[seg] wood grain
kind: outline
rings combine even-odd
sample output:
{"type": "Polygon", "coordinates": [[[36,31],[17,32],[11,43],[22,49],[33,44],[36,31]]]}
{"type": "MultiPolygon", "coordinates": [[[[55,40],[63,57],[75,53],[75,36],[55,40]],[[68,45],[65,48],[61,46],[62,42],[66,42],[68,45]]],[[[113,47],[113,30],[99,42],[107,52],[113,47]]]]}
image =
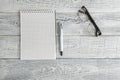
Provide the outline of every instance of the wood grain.
{"type": "Polygon", "coordinates": [[[0,80],[120,80],[120,75],[119,77],[120,71],[120,60],[116,59],[61,59],[54,61],[22,61],[14,59],[5,60],[3,59],[1,60],[0,61],[0,74],[3,74],[1,75],[0,76],[0,80]]]}
{"type": "Polygon", "coordinates": [[[19,14],[15,13],[0,13],[0,35],[3,35],[1,36],[6,35],[16,35],[20,34],[19,29],[20,31],[20,25],[19,18],[19,14]]]}
{"type": "MultiPolygon", "coordinates": [[[[76,12],[76,14],[74,13],[58,13],[56,17],[57,17],[57,22],[59,22],[63,23],[64,35],[94,35],[94,31],[95,31],[93,26],[89,20],[88,20],[87,16],[83,14],[79,14],[79,17],[76,12]]],[[[102,33],[102,35],[120,35],[120,26],[119,28],[120,22],[120,16],[119,14],[114,12],[115,13],[107,13],[109,12],[102,13],[94,12],[96,13],[91,13],[91,14],[93,17],[95,21],[100,29],[102,33]]]]}
{"type": "Polygon", "coordinates": [[[120,0],[113,0],[115,1],[111,0],[3,0],[5,1],[1,0],[0,1],[0,11],[3,12],[17,12],[21,9],[33,9],[48,8],[57,9],[58,12],[65,11],[68,9],[72,10],[70,11],[75,11],[79,9],[80,9],[80,7],[84,5],[88,7],[91,10],[89,11],[96,12],[116,12],[120,11],[120,0]]]}
{"type": "MultiPolygon", "coordinates": [[[[120,34],[120,0],[0,0],[0,80],[120,80],[120,59],[105,59],[106,58],[120,58],[120,36],[114,36],[120,34]],[[55,61],[21,61],[19,60],[20,50],[19,46],[20,42],[20,29],[19,14],[19,10],[26,9],[39,9],[42,8],[49,8],[56,9],[57,13],[57,22],[59,22],[63,23],[64,31],[64,55],[61,57],[59,54],[59,46],[57,42],[57,57],[60,58],[83,58],[81,59],[58,59],[55,61]],[[108,39],[113,40],[113,45],[109,47],[114,47],[113,51],[117,51],[117,54],[114,54],[114,52],[102,53],[103,49],[101,49],[98,47],[102,46],[105,48],[104,41],[103,37],[97,38],[89,35],[93,35],[93,32],[91,30],[92,26],[89,22],[86,16],[82,14],[78,17],[77,13],[78,9],[80,9],[82,5],[86,6],[98,25],[102,31],[104,36],[105,35],[115,35],[113,36],[105,36],[106,41],[108,41],[107,43],[111,43],[108,39]],[[82,42],[88,44],[86,43],[91,43],[92,47],[91,51],[95,51],[93,48],[97,47],[100,51],[99,55],[97,52],[93,53],[93,52],[85,54],[81,53],[81,49],[88,49],[88,46],[86,45],[81,46],[82,42]],[[100,43],[99,45],[95,46],[92,45],[98,42],[99,42],[98,39],[100,39],[100,43]],[[89,57],[90,58],[89,59],[82,59],[85,57],[89,57]],[[90,59],[91,58],[95,58],[95,57],[98,59],[90,59]],[[100,59],[99,57],[104,58],[104,59],[100,59]],[[9,59],[11,58],[16,58],[14,59],[9,59]],[[85,36],[81,36],[79,35],[84,35],[85,36]]],[[[57,29],[57,36],[58,34],[58,27],[57,29]]],[[[58,37],[57,41],[60,38],[58,37]]]]}
{"type": "MultiPolygon", "coordinates": [[[[120,37],[116,36],[112,37],[114,36],[105,36],[97,38],[92,36],[88,37],[90,36],[64,36],[64,51],[63,56],[60,56],[59,49],[59,37],[57,37],[57,58],[120,58],[120,37]]],[[[20,36],[0,36],[0,58],[20,58],[20,36]]]]}
{"type": "MultiPolygon", "coordinates": [[[[74,58],[95,57],[100,57],[104,58],[108,57],[110,58],[119,57],[119,48],[118,50],[114,49],[113,52],[117,51],[117,54],[112,53],[110,54],[106,53],[106,54],[103,53],[107,51],[101,50],[99,47],[97,52],[98,53],[99,51],[99,55],[94,51],[94,49],[89,53],[84,50],[86,52],[81,52],[81,50],[85,47],[85,49],[91,49],[85,44],[87,43],[82,42],[86,46],[84,46],[80,45],[82,37],[86,42],[89,42],[88,39],[90,39],[90,42],[94,42],[94,41],[98,39],[95,38],[94,40],[93,36],[94,34],[93,25],[91,25],[89,21],[85,15],[83,14],[78,15],[76,12],[67,12],[65,13],[61,12],[57,12],[56,17],[57,18],[56,25],[59,21],[60,22],[63,24],[64,32],[64,44],[65,48],[64,53],[65,53],[63,57],[62,58],[74,58]],[[85,53],[87,54],[82,54],[85,53]],[[85,40],[84,38],[85,36],[85,40]],[[81,35],[83,36],[80,36],[81,35]]],[[[7,46],[5,47],[1,45],[1,52],[0,54],[1,58],[19,58],[20,53],[19,50],[19,43],[20,30],[19,13],[15,12],[6,12],[8,13],[2,12],[4,13],[0,13],[0,35],[2,36],[1,39],[9,41],[14,45],[16,45],[12,51],[11,49],[11,53],[7,47],[9,46],[7,46]],[[16,42],[13,43],[11,40],[15,41],[13,37],[17,38],[16,42]],[[7,34],[7,38],[6,36],[7,34]]],[[[119,29],[120,21],[120,14],[117,13],[119,12],[99,12],[95,11],[97,12],[91,12],[92,15],[96,22],[100,28],[103,34],[104,35],[114,35],[113,37],[109,37],[110,39],[115,38],[116,40],[112,42],[114,43],[112,44],[116,44],[117,41],[116,36],[119,35],[120,35],[120,27],[119,29]]],[[[18,7],[16,6],[15,8],[21,9],[19,7],[23,6],[24,7],[26,5],[33,6],[37,4],[38,7],[39,5],[48,7],[50,5],[52,6],[55,5],[57,9],[57,6],[61,6],[58,8],[62,8],[62,6],[64,7],[65,5],[69,5],[70,9],[74,7],[70,7],[71,2],[74,6],[74,1],[76,5],[80,0],[79,1],[75,1],[65,0],[65,2],[62,1],[59,3],[63,6],[58,5],[56,5],[57,2],[58,4],[60,0],[54,1],[43,1],[19,0],[14,0],[8,1],[10,0],[7,0],[3,1],[3,3],[4,5],[9,3],[10,4],[18,5],[18,7]],[[44,5],[45,3],[46,5],[44,5]],[[46,6],[47,4],[48,6],[46,6]]],[[[59,29],[57,25],[57,31],[56,35],[58,35],[59,29]]],[[[99,3],[103,1],[99,1],[97,2],[98,4],[102,4],[104,3],[99,3]]],[[[90,0],[86,1],[85,2],[85,3],[89,3],[89,1],[90,0]]],[[[90,3],[97,3],[95,2],[97,1],[92,2],[92,0],[90,3]]],[[[57,50],[59,53],[59,45],[56,46],[58,46],[58,50],[57,50]]],[[[103,43],[102,44],[103,48],[105,47],[103,43]]],[[[60,57],[61,58],[57,52],[58,58],[60,57]]],[[[110,2],[109,2],[105,4],[110,4],[110,2]]],[[[9,47],[12,47],[11,44],[9,47]]],[[[8,8],[4,8],[2,9],[6,9],[8,8]]],[[[9,45],[7,44],[5,43],[5,45],[9,45]]],[[[115,1],[114,3],[116,3],[116,0],[115,1]]],[[[107,36],[103,36],[106,37],[108,37],[107,36]]],[[[104,41],[103,38],[102,40],[104,41]]],[[[2,40],[1,43],[2,45],[2,40]]],[[[90,43],[89,46],[91,45],[90,43]]],[[[100,41],[96,41],[98,42],[100,41]]],[[[97,45],[99,46],[99,44],[97,45]]],[[[83,2],[84,4],[84,1],[83,2]]],[[[13,9],[14,11],[14,8],[13,9]]],[[[118,37],[119,39],[119,36],[118,37]]]]}
{"type": "Polygon", "coordinates": [[[15,36],[0,36],[0,58],[19,58],[20,53],[19,55],[20,52],[19,43],[19,37],[15,36]]]}
{"type": "MultiPolygon", "coordinates": [[[[64,35],[94,35],[94,29],[92,24],[90,24],[90,22],[85,15],[81,14],[78,17],[77,13],[57,13],[56,18],[57,19],[56,24],[59,22],[61,22],[63,25],[64,31],[64,35]]],[[[118,13],[112,12],[114,13],[107,13],[109,12],[101,13],[96,12],[92,13],[92,15],[94,18],[97,24],[101,30],[103,35],[120,35],[120,26],[119,28],[120,22],[120,14],[118,13]]],[[[10,13],[0,13],[0,35],[20,35],[20,28],[19,13],[12,13],[8,12],[10,13]]],[[[59,27],[58,25],[57,28],[58,30],[56,34],[58,35],[59,27]]]]}
{"type": "Polygon", "coordinates": [[[119,58],[120,56],[119,57],[120,53],[119,55],[120,51],[120,37],[116,36],[103,36],[96,38],[97,37],[86,36],[88,37],[84,36],[68,36],[64,37],[64,56],[67,58],[119,58]]]}

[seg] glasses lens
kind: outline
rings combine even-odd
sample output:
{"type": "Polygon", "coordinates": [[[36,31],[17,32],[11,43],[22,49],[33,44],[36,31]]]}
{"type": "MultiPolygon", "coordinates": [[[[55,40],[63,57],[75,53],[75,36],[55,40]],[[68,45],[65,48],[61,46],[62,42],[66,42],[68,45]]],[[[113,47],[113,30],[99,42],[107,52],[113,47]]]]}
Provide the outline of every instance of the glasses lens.
{"type": "Polygon", "coordinates": [[[84,13],[78,12],[78,16],[82,22],[84,22],[88,21],[88,18],[84,13]]]}

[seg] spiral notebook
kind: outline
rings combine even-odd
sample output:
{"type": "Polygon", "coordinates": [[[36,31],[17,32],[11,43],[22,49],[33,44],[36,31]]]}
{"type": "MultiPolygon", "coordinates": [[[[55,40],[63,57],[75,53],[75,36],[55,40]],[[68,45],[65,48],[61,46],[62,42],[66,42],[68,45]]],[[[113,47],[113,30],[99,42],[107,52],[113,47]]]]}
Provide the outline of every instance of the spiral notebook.
{"type": "Polygon", "coordinates": [[[43,9],[39,10],[28,10],[20,11],[21,30],[21,56],[21,60],[39,60],[44,59],[42,60],[47,59],[56,59],[56,46],[55,29],[55,12],[54,10],[46,9],[43,9]]]}

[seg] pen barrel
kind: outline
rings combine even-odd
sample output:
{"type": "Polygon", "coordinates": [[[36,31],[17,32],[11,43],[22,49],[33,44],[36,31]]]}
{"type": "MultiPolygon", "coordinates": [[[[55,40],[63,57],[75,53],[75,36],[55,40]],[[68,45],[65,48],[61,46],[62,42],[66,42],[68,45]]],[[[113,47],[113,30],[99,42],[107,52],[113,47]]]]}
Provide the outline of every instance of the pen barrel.
{"type": "Polygon", "coordinates": [[[63,51],[63,28],[61,28],[60,31],[60,51],[64,52],[63,51]]]}

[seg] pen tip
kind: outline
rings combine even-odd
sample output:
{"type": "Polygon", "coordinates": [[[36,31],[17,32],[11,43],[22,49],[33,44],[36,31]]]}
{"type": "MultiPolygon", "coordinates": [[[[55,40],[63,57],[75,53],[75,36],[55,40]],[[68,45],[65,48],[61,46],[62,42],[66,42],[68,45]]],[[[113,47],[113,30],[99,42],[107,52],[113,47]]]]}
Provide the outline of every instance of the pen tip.
{"type": "Polygon", "coordinates": [[[61,50],[60,53],[61,57],[63,54],[63,52],[61,50]]]}

